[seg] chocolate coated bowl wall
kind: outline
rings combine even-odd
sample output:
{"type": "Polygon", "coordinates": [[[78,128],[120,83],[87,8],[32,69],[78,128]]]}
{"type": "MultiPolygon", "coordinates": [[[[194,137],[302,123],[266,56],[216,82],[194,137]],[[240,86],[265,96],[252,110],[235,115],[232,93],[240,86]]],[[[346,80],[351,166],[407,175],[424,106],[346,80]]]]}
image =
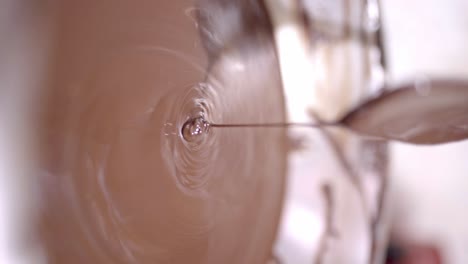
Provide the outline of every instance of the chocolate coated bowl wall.
{"type": "Polygon", "coordinates": [[[284,129],[212,129],[195,142],[184,142],[180,135],[181,125],[191,116],[201,114],[215,122],[283,122],[285,118],[276,57],[270,39],[261,39],[263,49],[249,47],[248,52],[235,47],[226,52],[214,62],[210,73],[205,73],[205,57],[200,44],[190,1],[124,1],[96,0],[70,1],[57,3],[56,34],[47,103],[43,110],[41,146],[42,152],[41,182],[43,201],[40,238],[45,244],[50,263],[265,263],[270,257],[280,212],[286,166],[286,134],[284,129]]]}

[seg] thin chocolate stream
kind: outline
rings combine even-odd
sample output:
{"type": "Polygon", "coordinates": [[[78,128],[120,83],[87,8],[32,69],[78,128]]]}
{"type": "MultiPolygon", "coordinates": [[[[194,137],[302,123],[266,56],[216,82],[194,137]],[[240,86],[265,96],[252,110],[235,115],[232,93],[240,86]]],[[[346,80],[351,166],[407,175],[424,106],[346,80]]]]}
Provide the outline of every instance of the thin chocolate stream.
{"type": "Polygon", "coordinates": [[[318,128],[334,126],[338,126],[341,124],[337,123],[318,123],[314,124],[310,123],[255,123],[257,124],[249,123],[240,123],[226,124],[208,123],[210,127],[228,128],[231,127],[249,127],[253,128],[258,127],[301,127],[318,128]]]}
{"type": "Polygon", "coordinates": [[[181,132],[184,138],[191,141],[191,139],[208,131],[211,127],[222,128],[264,128],[287,127],[297,127],[320,128],[334,126],[339,126],[342,124],[338,122],[334,122],[308,123],[263,123],[213,123],[206,121],[202,116],[198,116],[200,117],[191,118],[186,121],[182,127],[182,131],[181,132]]]}
{"type": "Polygon", "coordinates": [[[186,121],[182,127],[181,132],[184,139],[190,142],[197,142],[197,139],[203,138],[200,136],[208,132],[209,129],[213,127],[218,128],[261,128],[296,127],[319,128],[334,126],[340,126],[342,123],[328,123],[324,122],[320,123],[223,123],[211,123],[207,121],[202,116],[198,116],[200,117],[191,118],[186,121]]]}

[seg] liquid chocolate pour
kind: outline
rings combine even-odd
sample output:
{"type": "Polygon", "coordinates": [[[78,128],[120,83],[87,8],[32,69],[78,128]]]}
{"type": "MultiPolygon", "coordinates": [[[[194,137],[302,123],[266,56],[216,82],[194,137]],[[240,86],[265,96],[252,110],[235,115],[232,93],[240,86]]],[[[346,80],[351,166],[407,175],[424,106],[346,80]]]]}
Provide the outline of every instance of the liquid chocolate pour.
{"type": "Polygon", "coordinates": [[[316,128],[320,128],[332,126],[337,126],[340,124],[336,123],[314,123],[316,124],[308,123],[260,123],[256,124],[252,123],[248,123],[228,124],[223,124],[209,123],[209,126],[214,127],[224,128],[233,127],[247,127],[251,128],[260,127],[266,128],[271,127],[269,128],[280,127],[284,128],[289,127],[303,127],[316,128]]]}
{"type": "Polygon", "coordinates": [[[204,117],[200,116],[198,117],[190,118],[183,124],[181,133],[184,139],[189,142],[193,141],[196,137],[202,136],[208,133],[211,127],[218,128],[274,128],[301,127],[316,128],[318,129],[326,127],[334,126],[338,126],[340,123],[324,123],[326,122],[318,123],[229,123],[231,124],[212,123],[208,122],[204,117]]]}

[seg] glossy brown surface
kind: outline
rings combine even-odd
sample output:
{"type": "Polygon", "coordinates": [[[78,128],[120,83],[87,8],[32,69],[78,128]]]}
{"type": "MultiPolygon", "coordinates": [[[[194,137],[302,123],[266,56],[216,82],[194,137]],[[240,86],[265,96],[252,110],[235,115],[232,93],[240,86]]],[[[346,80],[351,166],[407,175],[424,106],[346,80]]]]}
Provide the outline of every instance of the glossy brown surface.
{"type": "Polygon", "coordinates": [[[206,64],[192,13],[192,3],[187,1],[134,1],[86,0],[82,1],[61,1],[57,6],[57,19],[49,88],[43,114],[41,148],[43,152],[41,174],[43,202],[40,240],[45,244],[50,263],[264,263],[269,259],[280,212],[286,166],[285,130],[281,128],[269,129],[212,129],[193,142],[183,141],[180,132],[183,123],[195,114],[202,113],[213,122],[284,122],[284,113],[279,76],[274,52],[269,40],[264,39],[264,49],[234,47],[227,51],[214,62],[208,77],[204,70],[206,64]]]}

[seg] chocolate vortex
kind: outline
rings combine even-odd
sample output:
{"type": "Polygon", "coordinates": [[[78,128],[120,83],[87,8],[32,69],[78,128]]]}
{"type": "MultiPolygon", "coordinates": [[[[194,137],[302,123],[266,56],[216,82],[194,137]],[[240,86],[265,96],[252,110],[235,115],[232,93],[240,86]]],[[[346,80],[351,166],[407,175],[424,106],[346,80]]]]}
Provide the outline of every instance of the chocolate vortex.
{"type": "Polygon", "coordinates": [[[204,72],[203,60],[194,23],[183,11],[191,7],[191,3],[182,1],[157,2],[152,0],[124,1],[60,1],[54,57],[41,132],[43,209],[40,240],[46,245],[49,263],[138,263],[257,263],[264,264],[270,255],[280,214],[286,165],[286,134],[284,129],[214,129],[193,140],[184,140],[181,132],[184,122],[201,114],[206,120],[218,123],[250,122],[284,122],[282,95],[273,46],[252,47],[245,52],[241,50],[226,51],[212,66],[210,74],[204,72]]]}
{"type": "Polygon", "coordinates": [[[203,188],[213,175],[212,169],[217,157],[219,148],[217,144],[216,132],[208,133],[208,124],[202,120],[208,120],[212,117],[215,110],[214,102],[218,100],[216,93],[210,85],[205,83],[201,83],[189,88],[185,93],[179,94],[172,94],[164,99],[170,101],[171,107],[163,110],[166,111],[164,127],[161,140],[164,143],[162,151],[166,164],[170,169],[175,178],[177,185],[181,191],[190,195],[203,195],[203,188]]]}

